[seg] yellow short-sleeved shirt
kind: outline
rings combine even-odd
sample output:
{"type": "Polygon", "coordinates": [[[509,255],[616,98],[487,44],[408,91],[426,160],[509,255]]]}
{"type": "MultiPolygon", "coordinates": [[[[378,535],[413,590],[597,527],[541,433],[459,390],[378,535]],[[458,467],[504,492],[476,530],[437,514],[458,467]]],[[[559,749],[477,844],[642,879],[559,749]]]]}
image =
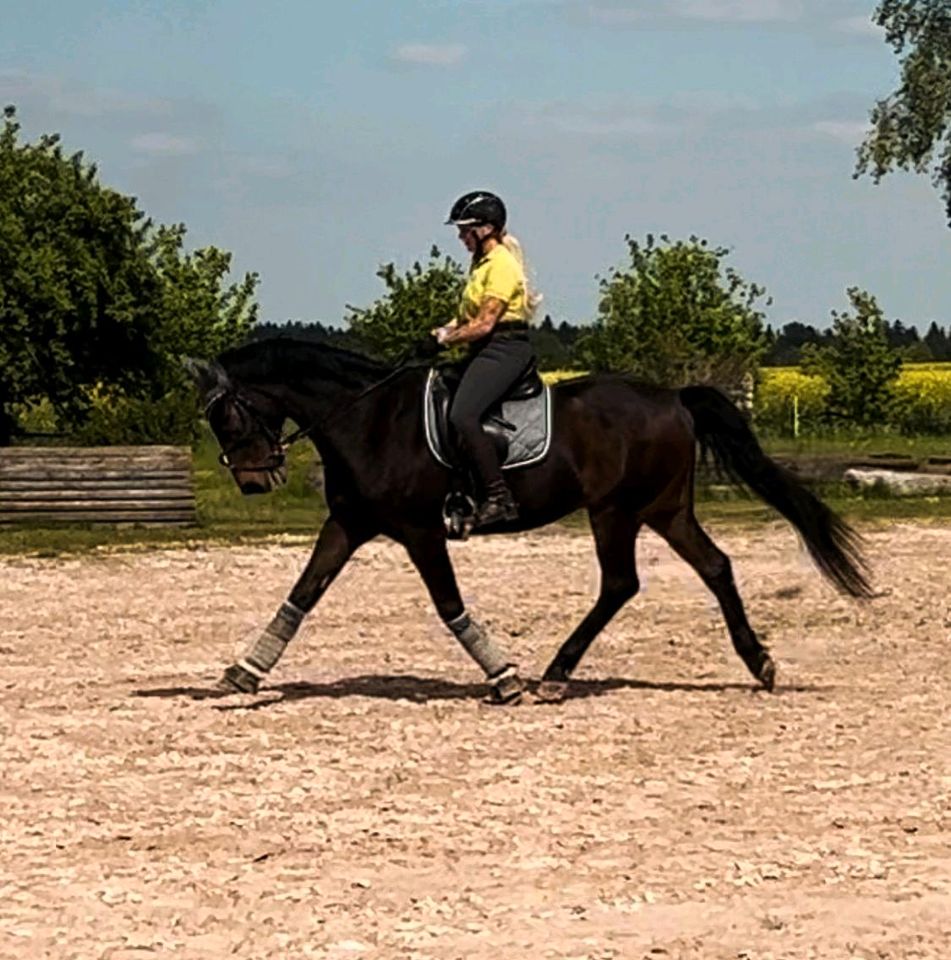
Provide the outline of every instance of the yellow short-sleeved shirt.
{"type": "Polygon", "coordinates": [[[506,246],[499,242],[489,253],[473,264],[463,293],[460,310],[460,322],[466,324],[476,317],[484,300],[490,296],[506,303],[506,310],[498,322],[502,323],[525,321],[528,317],[528,302],[525,275],[522,265],[506,246]]]}

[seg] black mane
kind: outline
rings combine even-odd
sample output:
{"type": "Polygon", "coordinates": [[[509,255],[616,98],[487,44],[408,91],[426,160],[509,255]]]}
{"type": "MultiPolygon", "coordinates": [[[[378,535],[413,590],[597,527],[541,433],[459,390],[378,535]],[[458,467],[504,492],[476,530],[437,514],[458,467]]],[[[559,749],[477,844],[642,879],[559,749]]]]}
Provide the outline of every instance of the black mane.
{"type": "Polygon", "coordinates": [[[392,366],[359,353],[324,343],[282,337],[256,341],[224,351],[217,359],[231,375],[240,380],[256,382],[269,382],[308,379],[330,380],[344,387],[363,387],[380,380],[393,370],[392,366]]]}

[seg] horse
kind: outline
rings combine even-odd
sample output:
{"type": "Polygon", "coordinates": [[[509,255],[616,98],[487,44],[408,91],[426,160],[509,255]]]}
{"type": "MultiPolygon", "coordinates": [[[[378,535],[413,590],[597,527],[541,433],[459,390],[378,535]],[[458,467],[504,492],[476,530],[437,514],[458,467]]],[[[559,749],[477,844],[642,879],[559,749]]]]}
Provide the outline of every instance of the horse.
{"type": "MultiPolygon", "coordinates": [[[[286,481],[286,447],[305,436],[313,442],[323,463],[327,515],[305,568],[266,628],[223,673],[215,688],[220,693],[255,693],[278,661],[300,625],[359,546],[382,534],[405,547],[440,617],[486,676],[488,703],[517,703],[526,687],[516,666],[464,605],[449,556],[443,510],[453,473],[429,452],[424,434],[423,387],[431,364],[394,365],[323,343],[280,338],[252,342],[225,351],[211,361],[185,358],[204,404],[205,416],[221,448],[220,459],[244,495],[266,493],[286,481]],[[298,426],[293,435],[281,436],[288,419],[298,426]]],[[[840,591],[862,600],[873,595],[860,535],[790,472],[764,453],[746,416],[717,388],[703,384],[674,388],[646,385],[624,374],[596,373],[562,381],[551,387],[552,435],[547,455],[535,465],[507,472],[518,506],[518,519],[474,535],[524,532],[586,509],[601,573],[599,593],[591,609],[556,651],[535,691],[538,699],[556,701],[570,694],[570,677],[596,636],[639,590],[634,543],[643,526],[659,534],[695,571],[717,599],[736,653],[763,689],[774,691],[777,666],[749,623],[727,555],[717,547],[694,515],[694,486],[698,460],[709,455],[728,482],[747,488],[778,511],[799,533],[819,571],[840,591]]]]}

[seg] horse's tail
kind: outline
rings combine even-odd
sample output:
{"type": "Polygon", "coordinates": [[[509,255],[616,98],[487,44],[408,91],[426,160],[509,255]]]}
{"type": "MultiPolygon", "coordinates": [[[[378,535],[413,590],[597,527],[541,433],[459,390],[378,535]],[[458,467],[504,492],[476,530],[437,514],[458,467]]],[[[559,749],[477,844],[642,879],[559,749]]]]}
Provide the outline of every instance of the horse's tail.
{"type": "Polygon", "coordinates": [[[695,434],[703,455],[710,451],[718,468],[735,484],[745,485],[784,516],[801,533],[809,552],[823,574],[845,592],[855,597],[868,598],[874,594],[868,579],[868,567],[861,553],[861,539],[858,533],[819,499],[792,474],[765,454],[744,416],[725,395],[715,388],[706,386],[688,386],[679,391],[680,400],[693,417],[695,434]]]}

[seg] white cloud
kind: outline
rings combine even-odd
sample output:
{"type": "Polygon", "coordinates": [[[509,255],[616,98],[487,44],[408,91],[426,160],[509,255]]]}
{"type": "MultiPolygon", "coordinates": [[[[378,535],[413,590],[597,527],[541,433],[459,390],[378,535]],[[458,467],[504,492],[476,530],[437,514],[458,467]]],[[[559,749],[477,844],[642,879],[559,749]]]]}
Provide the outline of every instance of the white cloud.
{"type": "Polygon", "coordinates": [[[526,102],[513,106],[516,110],[509,120],[523,130],[547,137],[554,131],[557,136],[596,140],[639,140],[675,134],[682,129],[684,118],[681,112],[660,109],[660,101],[643,98],[637,98],[623,102],[607,100],[526,102]]]}
{"type": "Polygon", "coordinates": [[[588,20],[606,26],[647,26],[677,20],[710,23],[805,23],[804,0],[662,0],[653,4],[636,3],[631,0],[595,0],[588,2],[576,0],[565,7],[584,15],[588,20]]]}
{"type": "Polygon", "coordinates": [[[869,129],[868,122],[831,120],[816,121],[811,128],[819,133],[845,143],[856,146],[864,139],[869,129]]]}
{"type": "Polygon", "coordinates": [[[194,154],[199,151],[199,143],[194,139],[161,132],[151,132],[136,136],[131,141],[131,145],[136,151],[147,154],[165,156],[182,156],[194,154]]]}
{"type": "Polygon", "coordinates": [[[774,127],[774,106],[766,107],[752,97],[703,90],[674,93],[664,98],[640,97],[524,102],[515,106],[514,122],[536,132],[555,131],[561,134],[597,140],[626,139],[639,141],[691,137],[726,125],[735,129],[774,127]]]}
{"type": "Polygon", "coordinates": [[[39,102],[56,115],[69,115],[93,118],[125,115],[148,116],[166,116],[172,113],[172,101],[160,98],[135,96],[122,91],[106,88],[96,88],[66,81],[54,76],[9,69],[0,71],[0,98],[5,102],[39,102]]]}
{"type": "Polygon", "coordinates": [[[607,7],[599,5],[594,5],[587,10],[589,18],[597,23],[609,26],[614,26],[636,24],[645,20],[645,15],[642,11],[629,7],[607,7]]]}
{"type": "Polygon", "coordinates": [[[617,136],[651,136],[674,132],[674,127],[660,122],[650,117],[604,111],[566,113],[550,117],[551,125],[566,133],[594,137],[617,136]]]}
{"type": "Polygon", "coordinates": [[[267,156],[247,157],[242,160],[240,165],[243,171],[251,175],[273,180],[279,180],[286,179],[294,175],[296,169],[288,158],[280,156],[269,155],[267,156]]]}
{"type": "Polygon", "coordinates": [[[833,29],[839,32],[865,37],[880,39],[884,37],[884,30],[880,27],[868,16],[854,16],[837,20],[833,24],[833,29]]]}
{"type": "Polygon", "coordinates": [[[800,0],[669,0],[667,5],[671,13],[685,18],[709,21],[730,22],[794,21],[799,19],[802,13],[802,5],[800,0]]]}
{"type": "Polygon", "coordinates": [[[431,66],[452,66],[460,62],[466,54],[466,46],[459,44],[445,44],[441,45],[423,44],[405,44],[398,47],[393,54],[393,59],[402,63],[431,66]]]}

